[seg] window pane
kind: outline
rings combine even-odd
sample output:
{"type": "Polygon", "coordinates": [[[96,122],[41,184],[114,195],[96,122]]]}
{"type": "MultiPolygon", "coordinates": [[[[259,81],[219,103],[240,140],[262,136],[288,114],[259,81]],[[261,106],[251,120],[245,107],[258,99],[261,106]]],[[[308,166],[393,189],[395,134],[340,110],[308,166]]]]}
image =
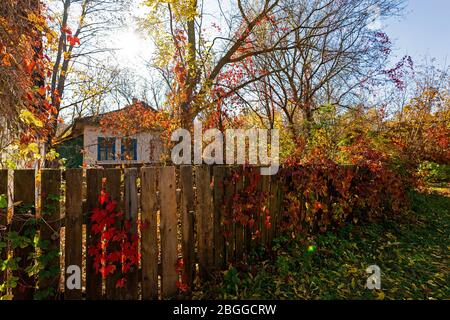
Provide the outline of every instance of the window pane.
{"type": "Polygon", "coordinates": [[[115,138],[98,138],[98,144],[99,142],[98,151],[99,155],[98,160],[102,161],[109,160],[115,160],[115,138]]]}
{"type": "Polygon", "coordinates": [[[137,160],[137,149],[136,151],[137,145],[137,139],[126,138],[122,138],[121,143],[121,156],[122,160],[137,160]]]}

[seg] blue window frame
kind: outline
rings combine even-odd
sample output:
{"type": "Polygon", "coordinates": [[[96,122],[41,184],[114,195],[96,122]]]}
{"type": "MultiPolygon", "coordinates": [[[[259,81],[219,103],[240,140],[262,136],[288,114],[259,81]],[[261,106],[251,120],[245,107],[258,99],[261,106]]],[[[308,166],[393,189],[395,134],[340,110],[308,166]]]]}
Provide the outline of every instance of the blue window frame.
{"type": "Polygon", "coordinates": [[[137,159],[137,139],[131,138],[122,138],[121,141],[121,159],[124,160],[132,160],[136,161],[137,159]]]}
{"type": "Polygon", "coordinates": [[[112,138],[98,137],[98,155],[97,159],[98,161],[102,161],[115,160],[116,156],[116,148],[115,146],[116,142],[116,138],[112,138]]]}

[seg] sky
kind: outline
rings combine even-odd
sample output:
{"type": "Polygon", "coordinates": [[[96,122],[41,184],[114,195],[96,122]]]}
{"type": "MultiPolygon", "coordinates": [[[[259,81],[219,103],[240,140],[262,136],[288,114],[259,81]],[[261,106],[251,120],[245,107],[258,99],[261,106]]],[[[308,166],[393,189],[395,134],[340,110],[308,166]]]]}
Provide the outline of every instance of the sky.
{"type": "Polygon", "coordinates": [[[406,55],[410,55],[416,63],[427,57],[429,59],[435,58],[437,63],[442,67],[450,65],[450,0],[409,0],[403,17],[394,18],[383,22],[385,26],[385,30],[394,42],[395,50],[394,54],[398,57],[406,55]]]}
{"type": "MultiPolygon", "coordinates": [[[[427,64],[431,62],[439,68],[450,68],[450,0],[407,0],[406,7],[402,16],[391,18],[387,20],[376,22],[376,28],[381,27],[391,39],[394,45],[394,50],[390,59],[393,66],[405,55],[410,55],[416,65],[427,64]]],[[[150,70],[141,66],[151,59],[154,48],[148,38],[143,37],[142,33],[135,32],[135,19],[130,19],[129,26],[114,36],[115,47],[119,48],[118,55],[118,63],[122,68],[126,68],[139,77],[148,78],[150,74],[150,70]]],[[[145,17],[148,9],[141,5],[142,0],[135,0],[135,5],[131,14],[135,16],[145,17]]],[[[216,5],[216,0],[206,0],[205,4],[209,4],[208,9],[216,5]]]]}
{"type": "MultiPolygon", "coordinates": [[[[382,22],[383,28],[394,42],[394,55],[393,60],[398,59],[405,55],[411,55],[416,63],[426,58],[429,59],[435,58],[437,63],[442,67],[450,65],[450,0],[407,0],[407,4],[404,15],[400,17],[396,17],[382,22]]],[[[141,65],[142,59],[148,58],[149,51],[152,51],[151,46],[145,39],[133,33],[133,30],[125,30],[117,39],[121,39],[117,45],[122,48],[121,63],[129,66],[134,64],[141,65]]],[[[143,7],[137,5],[133,13],[141,16],[145,15],[143,7]]]]}

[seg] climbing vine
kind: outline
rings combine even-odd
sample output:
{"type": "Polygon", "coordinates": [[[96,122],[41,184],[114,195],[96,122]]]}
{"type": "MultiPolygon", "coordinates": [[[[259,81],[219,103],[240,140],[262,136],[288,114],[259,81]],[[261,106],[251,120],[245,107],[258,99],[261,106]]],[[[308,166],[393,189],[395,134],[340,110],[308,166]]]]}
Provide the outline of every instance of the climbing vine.
{"type": "MultiPolygon", "coordinates": [[[[57,208],[48,204],[38,218],[34,213],[34,206],[18,206],[13,216],[13,220],[8,226],[4,226],[0,233],[0,272],[5,273],[9,273],[0,284],[0,300],[11,300],[14,298],[13,289],[24,290],[28,288],[34,289],[34,300],[44,300],[56,296],[57,293],[53,286],[46,287],[44,284],[47,280],[53,280],[59,277],[59,264],[55,266],[53,263],[55,259],[59,259],[60,254],[59,250],[50,248],[50,239],[42,239],[41,234],[45,228],[50,228],[47,218],[57,208]],[[28,253],[25,257],[13,253],[28,248],[28,253]],[[32,284],[26,282],[23,276],[38,280],[32,284]],[[21,225],[20,229],[12,228],[13,225],[21,225]],[[27,263],[22,263],[25,258],[27,263]]],[[[0,195],[0,210],[7,209],[7,205],[6,196],[0,195]]],[[[59,196],[49,194],[47,198],[53,201],[59,201],[59,196]]]]}
{"type": "MultiPolygon", "coordinates": [[[[116,288],[124,288],[127,282],[128,276],[131,272],[135,271],[138,267],[141,255],[139,251],[139,239],[137,233],[132,233],[132,224],[128,219],[124,219],[124,214],[118,210],[118,202],[112,199],[103,187],[100,193],[99,198],[99,207],[94,209],[91,218],[91,234],[99,236],[99,241],[90,246],[88,252],[89,256],[93,258],[93,266],[97,274],[101,274],[102,278],[113,277],[116,281],[116,288]]],[[[144,225],[138,221],[137,223],[138,227],[142,232],[144,225]]]]}

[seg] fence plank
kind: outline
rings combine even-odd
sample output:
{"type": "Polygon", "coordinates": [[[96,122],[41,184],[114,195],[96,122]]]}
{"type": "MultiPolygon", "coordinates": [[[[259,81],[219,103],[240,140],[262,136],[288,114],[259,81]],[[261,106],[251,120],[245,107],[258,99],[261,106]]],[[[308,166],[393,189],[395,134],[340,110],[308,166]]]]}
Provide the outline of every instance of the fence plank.
{"type": "Polygon", "coordinates": [[[276,217],[276,226],[274,229],[274,237],[277,237],[281,235],[282,229],[282,224],[284,212],[284,202],[283,189],[284,185],[283,180],[284,178],[279,175],[276,177],[277,181],[277,193],[275,194],[276,198],[276,204],[275,204],[277,216],[276,217]]]}
{"type": "MultiPolygon", "coordinates": [[[[83,169],[70,169],[65,172],[66,188],[65,217],[65,263],[66,271],[69,266],[78,266],[82,271],[82,227],[83,223],[82,200],[83,169]]],[[[67,287],[67,282],[65,282],[65,291],[64,298],[67,300],[81,300],[82,296],[81,286],[79,289],[75,288],[69,289],[67,287]]]]}
{"type": "MultiPolygon", "coordinates": [[[[254,181],[254,168],[252,167],[246,167],[243,169],[244,175],[244,192],[247,197],[249,193],[254,192],[254,191],[251,186],[253,181],[254,181]]],[[[244,231],[245,237],[245,252],[247,257],[248,257],[253,247],[253,234],[255,227],[256,223],[255,221],[255,225],[251,226],[249,222],[247,224],[244,231]]],[[[249,214],[248,218],[251,219],[257,219],[249,214]]]]}
{"type": "Polygon", "coordinates": [[[181,207],[182,209],[182,249],[184,264],[184,271],[186,278],[186,283],[190,291],[192,288],[195,268],[195,264],[194,225],[194,199],[192,175],[193,173],[192,166],[180,166],[180,180],[182,195],[181,207]]]}
{"type": "Polygon", "coordinates": [[[214,205],[214,247],[214,264],[217,269],[222,269],[225,265],[225,240],[223,234],[223,225],[222,221],[223,217],[223,209],[224,187],[225,167],[221,166],[217,166],[213,168],[214,184],[214,193],[213,197],[214,205]]]}
{"type": "MultiPolygon", "coordinates": [[[[0,196],[4,196],[6,201],[6,208],[0,208],[0,241],[3,241],[3,236],[7,230],[8,218],[7,220],[8,208],[7,209],[8,201],[8,170],[4,169],[0,169],[0,196]]],[[[7,248],[2,248],[4,249],[0,249],[1,254],[0,256],[0,260],[5,260],[7,256],[7,248]]],[[[6,278],[6,271],[0,271],[0,283],[3,283],[6,278]]]]}
{"type": "MultiPolygon", "coordinates": [[[[14,203],[21,202],[14,209],[14,213],[12,225],[12,230],[24,234],[22,229],[26,220],[35,216],[35,170],[16,170],[14,173],[14,203]]],[[[13,257],[20,257],[21,259],[18,264],[20,270],[13,272],[13,276],[19,277],[19,284],[13,291],[14,299],[19,300],[29,300],[33,299],[35,284],[35,279],[29,277],[24,270],[31,264],[27,257],[35,250],[28,246],[27,248],[14,250],[13,257]]]]}
{"type": "MultiPolygon", "coordinates": [[[[105,187],[107,192],[110,196],[112,201],[116,201],[118,205],[117,210],[119,213],[120,209],[121,199],[121,169],[105,169],[104,175],[106,179],[105,187]]],[[[114,274],[107,277],[105,282],[106,298],[109,300],[119,300],[121,297],[121,289],[116,287],[117,281],[121,274],[121,267],[119,264],[114,274]]],[[[109,251],[115,251],[120,250],[120,246],[117,242],[110,244],[109,251]]],[[[122,226],[122,220],[117,216],[114,227],[120,229],[122,226]]]]}
{"type": "MultiPolygon", "coordinates": [[[[129,222],[131,227],[130,232],[130,239],[138,235],[137,225],[138,221],[138,198],[137,187],[138,169],[134,168],[125,169],[125,215],[129,222]]],[[[127,277],[126,287],[124,299],[130,300],[134,300],[138,299],[138,286],[139,280],[138,273],[139,271],[137,265],[128,272],[127,277]]]]}
{"type": "Polygon", "coordinates": [[[268,215],[267,213],[269,209],[269,204],[270,204],[269,200],[270,184],[270,176],[264,175],[260,175],[261,183],[261,190],[264,201],[261,204],[261,211],[260,209],[261,217],[261,245],[266,246],[268,245],[268,229],[266,221],[268,215]]]}
{"type": "Polygon", "coordinates": [[[46,267],[47,270],[55,270],[55,274],[52,275],[39,280],[39,290],[50,290],[47,298],[51,299],[56,297],[58,292],[60,277],[60,262],[59,255],[61,249],[60,244],[61,212],[60,208],[61,192],[61,170],[57,169],[45,169],[41,171],[41,217],[46,221],[45,225],[42,225],[40,231],[41,239],[49,242],[48,246],[45,252],[50,253],[50,252],[59,253],[50,261],[46,267]]]}
{"type": "Polygon", "coordinates": [[[213,212],[212,203],[212,198],[210,178],[210,168],[207,166],[201,166],[196,168],[196,182],[198,206],[197,226],[198,242],[199,269],[201,278],[206,279],[208,278],[214,264],[213,253],[214,253],[213,242],[213,223],[214,225],[212,210],[213,212]]]}
{"type": "MultiPolygon", "coordinates": [[[[91,245],[97,245],[100,240],[99,235],[91,234],[91,225],[92,225],[90,217],[94,208],[99,208],[99,202],[98,198],[102,188],[102,180],[104,176],[104,169],[88,169],[86,174],[87,190],[87,215],[86,236],[87,238],[86,243],[87,251],[91,245]]],[[[94,266],[94,258],[87,254],[86,273],[86,298],[89,300],[98,300],[102,299],[102,278],[100,274],[96,273],[94,266]]]]}
{"type": "MultiPolygon", "coordinates": [[[[236,227],[235,225],[236,231],[235,239],[236,253],[236,261],[239,262],[243,260],[244,254],[245,244],[244,239],[244,227],[242,223],[243,222],[238,220],[240,219],[236,219],[236,227]]],[[[244,179],[242,167],[239,167],[235,169],[237,174],[239,178],[236,182],[236,193],[234,194],[241,194],[243,190],[244,186],[244,179]]],[[[236,218],[236,211],[234,214],[236,218]]]]}
{"type": "Polygon", "coordinates": [[[226,252],[226,263],[234,263],[235,259],[235,227],[233,211],[233,199],[235,192],[235,186],[234,182],[232,178],[233,172],[233,167],[227,167],[225,173],[226,178],[224,179],[225,183],[224,190],[224,200],[225,202],[224,217],[226,221],[224,227],[226,234],[225,240],[226,252]]]}
{"type": "Polygon", "coordinates": [[[158,299],[158,263],[157,214],[157,181],[158,169],[155,167],[141,168],[141,208],[142,220],[145,227],[142,234],[141,250],[142,258],[142,299],[145,300],[158,299]]]}
{"type": "Polygon", "coordinates": [[[176,191],[176,184],[175,167],[164,167],[160,169],[160,174],[159,178],[160,184],[161,214],[161,243],[162,265],[162,297],[167,298],[176,295],[177,291],[176,280],[177,282],[178,276],[176,271],[177,259],[177,214],[176,191]]]}
{"type": "Polygon", "coordinates": [[[270,177],[270,185],[269,204],[270,226],[268,230],[268,243],[271,244],[273,239],[276,235],[275,233],[277,229],[280,209],[278,201],[279,184],[278,175],[274,175],[270,177]]]}

